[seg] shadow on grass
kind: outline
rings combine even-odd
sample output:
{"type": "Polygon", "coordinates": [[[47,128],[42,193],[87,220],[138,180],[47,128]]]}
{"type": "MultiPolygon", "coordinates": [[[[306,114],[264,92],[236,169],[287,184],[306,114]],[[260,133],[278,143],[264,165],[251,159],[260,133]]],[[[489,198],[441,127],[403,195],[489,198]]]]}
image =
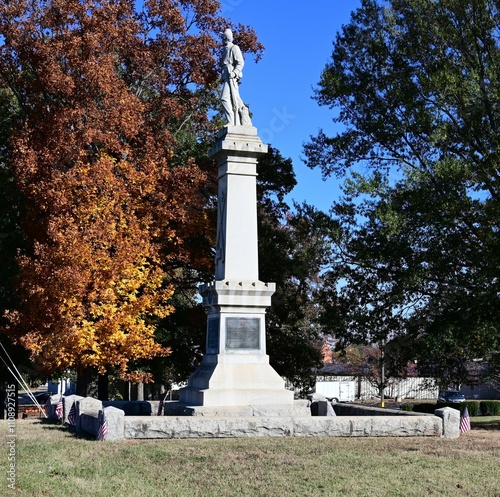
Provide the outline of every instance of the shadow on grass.
{"type": "Polygon", "coordinates": [[[43,430],[57,431],[65,433],[71,435],[75,438],[85,440],[96,440],[96,437],[86,432],[76,433],[75,430],[67,425],[60,424],[53,421],[43,419],[38,422],[33,424],[37,424],[41,425],[43,430]]]}
{"type": "Polygon", "coordinates": [[[490,422],[471,422],[471,428],[473,429],[494,430],[500,430],[500,421],[492,421],[490,422]]]}

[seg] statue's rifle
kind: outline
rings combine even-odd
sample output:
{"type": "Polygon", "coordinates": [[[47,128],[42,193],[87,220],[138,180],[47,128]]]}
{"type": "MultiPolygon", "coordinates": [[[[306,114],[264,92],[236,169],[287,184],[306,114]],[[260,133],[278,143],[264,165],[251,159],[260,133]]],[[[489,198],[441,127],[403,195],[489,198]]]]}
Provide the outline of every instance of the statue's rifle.
{"type": "Polygon", "coordinates": [[[235,78],[229,78],[230,90],[231,102],[233,110],[234,118],[234,125],[238,125],[239,113],[238,115],[239,109],[239,103],[237,98],[238,92],[238,86],[237,79],[235,78]]]}

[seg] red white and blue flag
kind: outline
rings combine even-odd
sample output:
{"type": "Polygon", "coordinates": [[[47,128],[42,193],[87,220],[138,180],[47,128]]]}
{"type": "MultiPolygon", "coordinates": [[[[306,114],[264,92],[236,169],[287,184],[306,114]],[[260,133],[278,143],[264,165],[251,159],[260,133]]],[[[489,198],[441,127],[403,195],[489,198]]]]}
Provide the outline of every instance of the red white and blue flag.
{"type": "Polygon", "coordinates": [[[68,415],[68,424],[73,427],[76,426],[76,406],[74,402],[73,402],[68,415]]]}
{"type": "Polygon", "coordinates": [[[97,436],[97,440],[105,440],[108,433],[108,423],[103,409],[101,413],[98,432],[97,436]]]}
{"type": "Polygon", "coordinates": [[[60,421],[63,417],[63,402],[62,398],[61,398],[58,403],[55,410],[55,418],[60,421]]]}
{"type": "Polygon", "coordinates": [[[465,433],[471,430],[470,419],[468,409],[466,405],[465,408],[462,413],[460,419],[460,431],[461,433],[465,433]]]}

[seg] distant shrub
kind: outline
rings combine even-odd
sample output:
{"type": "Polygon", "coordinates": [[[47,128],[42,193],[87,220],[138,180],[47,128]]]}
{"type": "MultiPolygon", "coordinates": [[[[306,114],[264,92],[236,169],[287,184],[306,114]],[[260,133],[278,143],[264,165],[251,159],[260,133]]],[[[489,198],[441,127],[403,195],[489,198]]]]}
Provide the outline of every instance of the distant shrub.
{"type": "Polygon", "coordinates": [[[429,413],[433,414],[435,410],[440,409],[445,407],[449,407],[458,410],[462,414],[466,406],[468,409],[470,416],[477,416],[479,411],[479,403],[476,401],[467,401],[462,403],[444,403],[440,402],[434,403],[428,403],[416,404],[412,407],[414,412],[429,413]]]}
{"type": "Polygon", "coordinates": [[[401,410],[406,411],[413,411],[414,409],[414,405],[412,404],[401,404],[401,410]]]}
{"type": "Polygon", "coordinates": [[[449,407],[457,410],[462,414],[467,406],[469,412],[469,416],[472,416],[477,415],[479,408],[477,402],[473,401],[468,402],[466,401],[467,402],[457,403],[438,403],[435,409],[439,409],[445,407],[449,407]],[[469,404],[472,404],[472,407],[469,407],[469,404]],[[477,414],[473,414],[474,411],[477,414]]]}
{"type": "Polygon", "coordinates": [[[461,413],[462,413],[465,406],[467,406],[469,414],[469,415],[473,417],[478,416],[479,412],[479,402],[477,401],[467,401],[464,403],[464,407],[460,409],[461,413]]]}
{"type": "Polygon", "coordinates": [[[438,408],[436,403],[419,403],[421,404],[416,404],[412,407],[414,412],[427,413],[433,414],[436,409],[438,408]]]}
{"type": "Polygon", "coordinates": [[[482,415],[485,416],[499,416],[500,414],[500,401],[481,401],[480,404],[480,410],[482,415]]]}

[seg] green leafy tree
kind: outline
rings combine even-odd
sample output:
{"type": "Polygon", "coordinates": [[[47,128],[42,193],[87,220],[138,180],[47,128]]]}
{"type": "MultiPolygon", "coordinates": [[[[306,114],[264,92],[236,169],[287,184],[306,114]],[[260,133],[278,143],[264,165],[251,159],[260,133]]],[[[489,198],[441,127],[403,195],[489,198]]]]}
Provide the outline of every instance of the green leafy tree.
{"type": "Polygon", "coordinates": [[[499,6],[494,0],[403,0],[385,1],[365,0],[335,39],[332,57],[322,74],[316,96],[320,104],[339,109],[334,121],[344,126],[334,137],[322,131],[305,146],[309,167],[320,167],[324,175],[342,177],[352,171],[344,197],[332,207],[341,226],[337,252],[330,274],[330,314],[352,320],[336,329],[348,341],[375,340],[377,332],[406,345],[407,357],[418,358],[418,366],[447,382],[473,382],[468,365],[474,359],[484,359],[483,375],[497,375],[500,345],[499,319],[500,217],[498,160],[499,156],[500,79],[499,6]]]}
{"type": "Polygon", "coordinates": [[[282,157],[276,150],[271,149],[269,154],[259,161],[258,191],[259,195],[259,267],[261,280],[275,282],[277,287],[272,299],[272,305],[267,314],[267,349],[272,367],[297,388],[308,389],[314,382],[313,369],[321,363],[322,332],[317,322],[318,310],[314,296],[318,289],[320,272],[328,260],[330,232],[333,228],[328,216],[308,205],[294,205],[293,210],[283,200],[296,183],[291,161],[282,157]]]}

